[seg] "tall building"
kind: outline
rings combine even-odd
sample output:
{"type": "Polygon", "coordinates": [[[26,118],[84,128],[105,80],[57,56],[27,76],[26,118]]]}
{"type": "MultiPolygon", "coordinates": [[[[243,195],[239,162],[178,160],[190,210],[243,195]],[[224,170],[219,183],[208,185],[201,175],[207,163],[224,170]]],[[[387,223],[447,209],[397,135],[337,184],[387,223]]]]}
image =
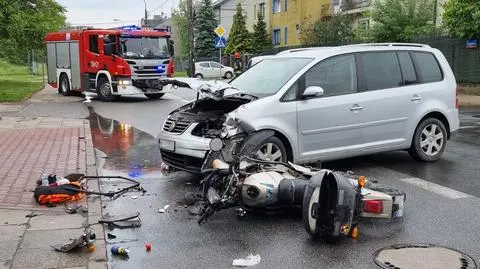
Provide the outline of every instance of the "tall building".
{"type": "Polygon", "coordinates": [[[301,29],[307,25],[308,21],[312,22],[312,23],[322,18],[329,17],[333,12],[333,0],[269,0],[271,4],[271,8],[269,10],[269,17],[272,40],[272,42],[275,47],[279,47],[301,45],[301,29]]]}

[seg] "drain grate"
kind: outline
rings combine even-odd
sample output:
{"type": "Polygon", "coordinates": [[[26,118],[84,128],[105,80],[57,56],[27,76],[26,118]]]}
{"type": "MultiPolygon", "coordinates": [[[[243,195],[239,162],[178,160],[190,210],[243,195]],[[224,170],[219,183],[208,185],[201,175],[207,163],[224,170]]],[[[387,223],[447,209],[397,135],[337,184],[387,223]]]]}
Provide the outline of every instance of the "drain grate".
{"type": "Polygon", "coordinates": [[[373,254],[374,262],[380,267],[386,269],[443,269],[447,268],[452,269],[478,269],[476,261],[471,257],[466,254],[452,248],[438,246],[431,244],[399,244],[380,249],[373,254]]]}

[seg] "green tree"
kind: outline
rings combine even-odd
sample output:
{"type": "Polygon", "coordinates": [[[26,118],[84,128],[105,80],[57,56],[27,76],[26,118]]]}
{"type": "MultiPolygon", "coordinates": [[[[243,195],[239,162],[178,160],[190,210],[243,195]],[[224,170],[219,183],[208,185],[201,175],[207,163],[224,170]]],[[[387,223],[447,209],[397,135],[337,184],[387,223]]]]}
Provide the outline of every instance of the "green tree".
{"type": "Polygon", "coordinates": [[[179,42],[180,46],[180,51],[175,53],[182,56],[187,55],[189,51],[188,36],[188,19],[187,21],[188,15],[187,4],[186,0],[180,0],[178,8],[173,11],[172,16],[172,20],[179,33],[179,40],[174,40],[175,42],[179,42]]]}
{"type": "Polygon", "coordinates": [[[267,26],[261,13],[257,13],[257,21],[254,25],[253,27],[253,31],[251,41],[251,47],[250,52],[257,54],[262,52],[267,49],[269,49],[273,47],[271,39],[267,31],[267,26]]]}
{"type": "Polygon", "coordinates": [[[232,54],[236,52],[243,53],[241,54],[250,52],[251,36],[249,32],[246,27],[245,18],[242,13],[242,8],[240,3],[237,3],[236,14],[234,15],[233,22],[225,50],[225,54],[232,54]]]}
{"type": "Polygon", "coordinates": [[[434,0],[376,0],[371,11],[371,17],[374,22],[372,26],[372,36],[375,41],[380,42],[411,42],[414,37],[420,37],[429,35],[435,31],[434,21],[435,7],[434,0]]]}
{"type": "Polygon", "coordinates": [[[350,19],[349,19],[348,15],[338,13],[327,19],[321,19],[317,21],[312,23],[310,19],[306,19],[304,25],[300,38],[303,45],[312,46],[326,46],[348,44],[353,38],[353,32],[350,19]]]}
{"type": "Polygon", "coordinates": [[[217,24],[211,0],[202,0],[198,10],[195,15],[195,57],[212,57],[217,55],[217,50],[214,45],[215,35],[214,29],[216,28],[217,24]]]}
{"type": "Polygon", "coordinates": [[[480,32],[480,1],[464,0],[447,0],[444,5],[443,22],[444,26],[448,31],[452,35],[461,38],[471,38],[477,36],[480,32]]]}
{"type": "Polygon", "coordinates": [[[47,32],[56,31],[65,23],[65,15],[66,9],[54,0],[10,0],[8,1],[0,1],[0,48],[0,57],[4,57],[15,62],[21,62],[26,60],[26,56],[31,50],[36,50],[39,56],[44,46],[43,39],[47,32]]]}

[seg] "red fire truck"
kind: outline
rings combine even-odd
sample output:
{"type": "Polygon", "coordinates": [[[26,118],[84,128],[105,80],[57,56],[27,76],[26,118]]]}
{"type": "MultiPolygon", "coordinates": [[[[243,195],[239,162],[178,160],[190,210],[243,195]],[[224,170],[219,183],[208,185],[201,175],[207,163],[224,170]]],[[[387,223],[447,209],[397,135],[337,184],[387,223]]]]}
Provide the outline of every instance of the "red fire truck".
{"type": "Polygon", "coordinates": [[[129,26],[116,29],[90,29],[49,33],[44,37],[47,49],[48,82],[53,88],[58,88],[58,92],[64,95],[69,95],[74,91],[95,91],[102,101],[113,101],[117,97],[122,95],[143,94],[149,98],[154,99],[161,98],[166,92],[170,91],[171,87],[163,88],[159,81],[162,77],[171,77],[174,72],[174,64],[173,57],[174,53],[173,44],[168,31],[161,29],[144,29],[134,26],[129,26]]]}

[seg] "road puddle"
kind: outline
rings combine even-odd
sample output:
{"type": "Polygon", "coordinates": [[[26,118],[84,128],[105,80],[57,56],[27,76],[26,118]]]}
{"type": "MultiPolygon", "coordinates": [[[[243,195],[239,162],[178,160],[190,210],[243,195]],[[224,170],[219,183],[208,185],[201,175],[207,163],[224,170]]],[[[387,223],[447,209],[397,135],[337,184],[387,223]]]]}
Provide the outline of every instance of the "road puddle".
{"type": "Polygon", "coordinates": [[[161,157],[159,149],[154,137],[133,127],[133,126],[111,119],[105,118],[94,112],[90,112],[90,121],[93,143],[96,152],[97,168],[102,175],[114,175],[125,176],[131,178],[162,177],[160,172],[161,162],[161,157]]]}

